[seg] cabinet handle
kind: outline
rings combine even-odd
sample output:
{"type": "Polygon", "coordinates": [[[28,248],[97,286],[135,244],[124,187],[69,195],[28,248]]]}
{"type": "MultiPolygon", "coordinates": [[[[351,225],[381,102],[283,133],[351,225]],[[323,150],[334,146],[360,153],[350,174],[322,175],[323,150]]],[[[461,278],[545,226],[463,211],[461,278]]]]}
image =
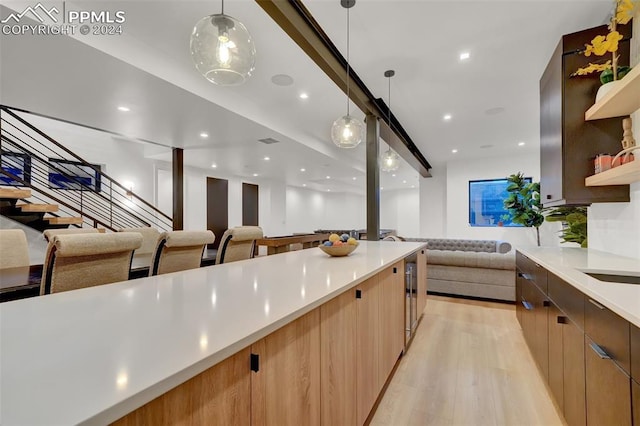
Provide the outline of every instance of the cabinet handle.
{"type": "Polygon", "coordinates": [[[255,354],[251,353],[250,358],[250,365],[251,371],[256,372],[260,371],[259,370],[259,354],[255,354]]]}
{"type": "Polygon", "coordinates": [[[604,306],[600,304],[589,298],[588,301],[595,306],[601,310],[604,310],[605,308],[604,306]]]}
{"type": "Polygon", "coordinates": [[[544,300],[543,303],[543,307],[549,307],[550,305],[550,301],[546,300],[544,300]]]}
{"type": "Polygon", "coordinates": [[[394,274],[397,273],[397,268],[395,267],[394,266],[393,271],[394,274]]]}
{"type": "Polygon", "coordinates": [[[547,194],[546,197],[547,201],[548,200],[552,199],[552,195],[551,194],[547,194]]]}
{"type": "Polygon", "coordinates": [[[532,279],[531,275],[519,272],[518,275],[518,277],[523,278],[527,280],[532,281],[532,279]]]}
{"type": "Polygon", "coordinates": [[[567,317],[563,316],[557,316],[557,323],[560,324],[567,324],[567,317]]]}
{"type": "Polygon", "coordinates": [[[524,309],[531,310],[533,309],[533,305],[528,302],[523,300],[522,303],[522,305],[526,308],[524,309]]]}
{"type": "Polygon", "coordinates": [[[355,294],[356,299],[361,299],[362,297],[362,293],[360,289],[356,289],[355,294]]]}
{"type": "Polygon", "coordinates": [[[595,343],[592,342],[589,344],[591,349],[602,359],[611,359],[611,357],[607,354],[605,350],[603,350],[600,346],[595,343]]]}

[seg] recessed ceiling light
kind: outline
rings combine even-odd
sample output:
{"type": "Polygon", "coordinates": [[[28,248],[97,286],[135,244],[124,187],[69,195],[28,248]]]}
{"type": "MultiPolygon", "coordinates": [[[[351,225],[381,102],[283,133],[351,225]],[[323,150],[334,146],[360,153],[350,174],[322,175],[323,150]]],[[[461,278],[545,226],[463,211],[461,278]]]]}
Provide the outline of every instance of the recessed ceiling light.
{"type": "Polygon", "coordinates": [[[392,174],[392,177],[396,177],[396,174],[392,174]]]}
{"type": "Polygon", "coordinates": [[[255,173],[254,172],[253,177],[257,177],[258,175],[259,174],[255,173]]]}
{"type": "Polygon", "coordinates": [[[380,190],[383,190],[385,188],[381,187],[380,186],[380,190]]]}
{"type": "Polygon", "coordinates": [[[328,189],[327,188],[327,192],[330,192],[332,190],[328,189]]]}
{"type": "Polygon", "coordinates": [[[304,184],[301,186],[305,187],[308,185],[304,184]]]}
{"type": "Polygon", "coordinates": [[[208,138],[209,136],[209,134],[205,132],[201,132],[203,133],[200,133],[200,137],[203,138],[208,138]]]}
{"type": "Polygon", "coordinates": [[[326,179],[330,179],[330,176],[328,175],[327,174],[326,179]]]}
{"type": "Polygon", "coordinates": [[[308,99],[309,95],[308,94],[303,92],[304,93],[300,93],[299,97],[302,99],[308,99]]]}
{"type": "Polygon", "coordinates": [[[300,171],[300,172],[304,172],[307,170],[305,168],[301,168],[300,171]]]}
{"type": "Polygon", "coordinates": [[[456,149],[452,149],[451,153],[452,151],[452,153],[456,153],[459,151],[456,149]]]}
{"type": "Polygon", "coordinates": [[[452,119],[452,115],[450,114],[446,114],[443,116],[443,120],[448,121],[452,119]]]}
{"type": "Polygon", "coordinates": [[[405,180],[403,180],[403,184],[406,184],[408,182],[405,180]]]}
{"type": "Polygon", "coordinates": [[[353,181],[357,180],[357,177],[353,177],[352,180],[355,180],[353,181]]]}
{"type": "Polygon", "coordinates": [[[462,61],[466,60],[470,58],[470,53],[468,52],[461,52],[459,56],[460,60],[462,61]]]}
{"type": "Polygon", "coordinates": [[[278,74],[273,76],[272,75],[271,82],[274,84],[278,86],[288,86],[292,85],[294,81],[292,77],[288,75],[284,74],[278,74]]]}
{"type": "Polygon", "coordinates": [[[264,158],[265,161],[269,161],[270,159],[270,157],[266,156],[264,158]]]}
{"type": "Polygon", "coordinates": [[[524,146],[525,144],[525,142],[520,142],[519,141],[518,146],[524,146]]]}
{"type": "Polygon", "coordinates": [[[415,188],[415,185],[412,185],[411,188],[415,188]]]}
{"type": "Polygon", "coordinates": [[[215,163],[210,166],[213,168],[217,168],[217,166],[215,163]]]}
{"type": "Polygon", "coordinates": [[[120,111],[125,112],[129,112],[130,110],[130,108],[125,106],[119,106],[116,108],[120,111]]]}

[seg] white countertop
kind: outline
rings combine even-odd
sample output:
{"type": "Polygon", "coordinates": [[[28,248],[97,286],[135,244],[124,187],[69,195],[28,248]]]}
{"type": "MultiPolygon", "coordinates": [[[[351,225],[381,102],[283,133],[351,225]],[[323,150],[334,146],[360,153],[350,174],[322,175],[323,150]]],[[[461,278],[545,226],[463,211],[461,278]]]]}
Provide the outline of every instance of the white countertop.
{"type": "Polygon", "coordinates": [[[424,243],[363,241],[349,257],[332,258],[315,248],[108,285],[0,304],[0,424],[5,425],[37,425],[106,424],[119,418],[308,312],[422,247],[424,243]]]}
{"type": "Polygon", "coordinates": [[[583,272],[640,276],[640,260],[616,255],[591,249],[550,247],[528,247],[516,249],[549,271],[566,281],[591,298],[607,307],[622,317],[639,327],[640,327],[640,285],[608,282],[601,281],[587,275],[583,272]]]}

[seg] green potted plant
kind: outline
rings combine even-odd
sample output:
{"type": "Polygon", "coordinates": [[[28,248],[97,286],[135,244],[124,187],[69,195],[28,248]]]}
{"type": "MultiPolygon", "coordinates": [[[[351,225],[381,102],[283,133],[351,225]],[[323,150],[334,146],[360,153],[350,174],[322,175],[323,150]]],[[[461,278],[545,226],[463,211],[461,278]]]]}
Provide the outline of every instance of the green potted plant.
{"type": "Polygon", "coordinates": [[[549,213],[546,217],[546,221],[551,222],[563,222],[563,228],[560,232],[560,237],[563,241],[561,243],[574,242],[584,248],[588,247],[587,220],[587,207],[558,207],[550,210],[549,213]]]}
{"type": "Polygon", "coordinates": [[[540,186],[538,182],[527,182],[521,172],[507,176],[508,185],[506,189],[509,194],[503,203],[504,207],[507,211],[512,222],[527,227],[535,227],[537,240],[537,245],[540,246],[540,237],[539,228],[544,221],[544,217],[542,213],[542,205],[540,201],[540,186]]]}

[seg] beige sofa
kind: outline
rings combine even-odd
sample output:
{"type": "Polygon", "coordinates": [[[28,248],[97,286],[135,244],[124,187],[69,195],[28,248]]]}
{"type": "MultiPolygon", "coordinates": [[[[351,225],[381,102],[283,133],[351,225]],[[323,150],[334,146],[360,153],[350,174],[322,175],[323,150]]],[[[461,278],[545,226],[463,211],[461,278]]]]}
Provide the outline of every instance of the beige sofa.
{"type": "Polygon", "coordinates": [[[470,240],[406,238],[406,241],[427,242],[427,263],[428,289],[430,293],[438,293],[510,301],[515,301],[515,256],[508,242],[493,240],[470,240]]]}

